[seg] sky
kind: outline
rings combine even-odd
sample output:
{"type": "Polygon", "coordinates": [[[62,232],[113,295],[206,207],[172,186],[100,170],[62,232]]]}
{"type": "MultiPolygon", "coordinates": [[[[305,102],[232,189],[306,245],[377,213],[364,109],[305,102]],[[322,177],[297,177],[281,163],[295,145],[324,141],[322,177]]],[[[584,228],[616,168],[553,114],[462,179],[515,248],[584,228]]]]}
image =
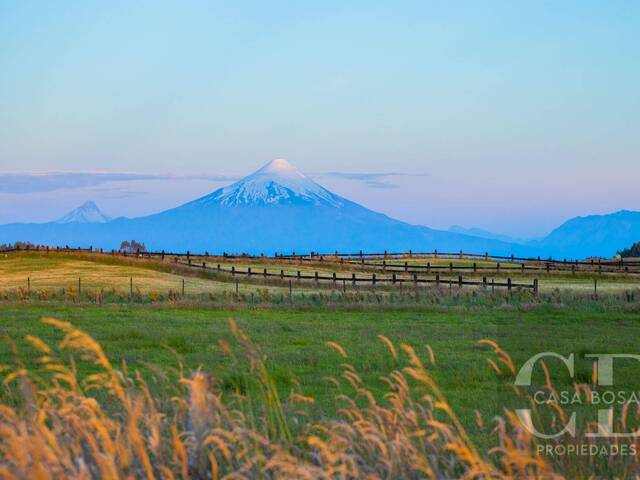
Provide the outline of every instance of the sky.
{"type": "Polygon", "coordinates": [[[368,207],[406,221],[443,229],[455,224],[523,237],[541,236],[572,216],[640,208],[640,1],[502,1],[418,2],[332,1],[316,2],[248,1],[0,1],[0,223],[51,220],[91,198],[110,215],[138,216],[175,206],[254,171],[273,158],[284,157],[324,186],[368,207]]]}

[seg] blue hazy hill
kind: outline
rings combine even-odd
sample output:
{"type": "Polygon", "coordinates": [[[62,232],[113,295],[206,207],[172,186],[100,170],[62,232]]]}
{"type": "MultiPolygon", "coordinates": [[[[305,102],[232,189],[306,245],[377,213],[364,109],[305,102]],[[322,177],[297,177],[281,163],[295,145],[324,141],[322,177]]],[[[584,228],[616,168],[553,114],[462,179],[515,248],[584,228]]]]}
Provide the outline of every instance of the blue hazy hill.
{"type": "Polygon", "coordinates": [[[431,229],[402,222],[373,211],[330,192],[305,176],[285,160],[279,159],[271,162],[256,172],[235,183],[178,207],[156,214],[133,219],[117,218],[104,223],[82,222],[31,224],[12,224],[0,226],[0,244],[23,240],[39,244],[85,246],[110,249],[117,248],[122,240],[134,238],[155,250],[264,253],[321,251],[325,252],[342,251],[425,250],[490,252],[496,254],[524,254],[530,252],[531,248],[505,242],[431,229]]]}
{"type": "Polygon", "coordinates": [[[580,258],[592,256],[611,257],[619,250],[640,240],[640,212],[622,211],[607,215],[596,215],[571,219],[542,239],[526,243],[474,230],[443,231],[406,223],[375,212],[331,192],[306,177],[285,160],[277,159],[239,181],[178,207],[145,217],[108,219],[91,201],[59,221],[40,224],[10,224],[0,226],[0,244],[26,240],[37,244],[81,246],[110,249],[119,247],[121,241],[132,238],[143,242],[152,250],[207,252],[215,253],[230,252],[262,253],[315,252],[402,251],[460,251],[505,255],[580,258]]]}
{"type": "Polygon", "coordinates": [[[573,218],[562,224],[543,239],[532,243],[533,246],[558,257],[579,258],[594,256],[611,257],[624,248],[640,240],[640,212],[622,210],[611,214],[593,215],[573,218]]]}

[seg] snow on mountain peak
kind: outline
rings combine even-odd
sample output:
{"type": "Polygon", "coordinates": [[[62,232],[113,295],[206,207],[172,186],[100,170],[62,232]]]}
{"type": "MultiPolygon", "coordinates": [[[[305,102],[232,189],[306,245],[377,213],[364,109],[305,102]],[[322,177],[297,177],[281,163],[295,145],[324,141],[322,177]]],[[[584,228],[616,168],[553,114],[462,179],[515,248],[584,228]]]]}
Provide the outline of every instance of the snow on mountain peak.
{"type": "Polygon", "coordinates": [[[111,218],[104,214],[93,201],[88,201],[79,207],[73,210],[55,222],[60,224],[73,223],[105,223],[111,220],[111,218]]]}
{"type": "Polygon", "coordinates": [[[242,205],[303,204],[326,205],[336,207],[343,207],[343,198],[333,194],[301,173],[296,167],[284,159],[274,159],[252,174],[228,186],[218,190],[196,201],[198,203],[217,203],[223,205],[242,205]]]}
{"type": "Polygon", "coordinates": [[[284,175],[290,175],[304,177],[297,169],[297,168],[285,159],[279,158],[271,161],[264,166],[256,172],[273,173],[284,175]]]}

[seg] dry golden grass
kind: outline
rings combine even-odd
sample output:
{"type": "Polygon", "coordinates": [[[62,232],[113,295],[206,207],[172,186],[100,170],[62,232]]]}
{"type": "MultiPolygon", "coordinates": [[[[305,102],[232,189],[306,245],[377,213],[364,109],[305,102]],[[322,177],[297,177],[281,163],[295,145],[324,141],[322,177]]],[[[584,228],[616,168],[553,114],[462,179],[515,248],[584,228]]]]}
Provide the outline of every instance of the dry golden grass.
{"type": "MultiPolygon", "coordinates": [[[[27,371],[16,352],[14,364],[3,367],[4,384],[15,397],[0,406],[0,479],[168,478],[229,479],[270,478],[303,479],[474,478],[563,478],[562,472],[580,471],[586,477],[598,470],[587,459],[577,464],[551,463],[535,453],[536,440],[520,424],[513,412],[508,410],[496,423],[497,445],[485,453],[478,450],[435,382],[431,371],[437,367],[433,351],[426,349],[426,363],[410,345],[394,345],[388,337],[379,336],[398,366],[380,379],[389,387],[383,398],[376,398],[363,383],[357,371],[349,363],[349,354],[333,341],[327,345],[336,351],[336,362],[343,362],[340,376],[327,379],[329,388],[337,388],[335,416],[321,423],[305,425],[304,405],[315,401],[294,388],[286,400],[281,397],[267,371],[261,350],[232,321],[230,327],[238,345],[219,344],[233,362],[244,359],[253,388],[230,394],[220,387],[218,379],[200,370],[186,376],[180,373],[171,399],[154,397],[141,375],[113,366],[97,342],[68,323],[46,317],[43,322],[65,333],[59,345],[49,345],[33,335],[27,338],[37,355],[38,370],[27,371]],[[92,363],[93,372],[80,376],[76,361],[92,363]]],[[[514,374],[516,368],[508,354],[493,342],[484,341],[497,355],[490,363],[500,373],[514,374]]],[[[626,464],[611,458],[607,467],[623,478],[639,473],[636,456],[626,464]]]]}
{"type": "MultiPolygon", "coordinates": [[[[67,255],[22,254],[14,255],[0,256],[0,289],[7,290],[19,288],[26,289],[29,283],[32,291],[43,290],[77,289],[79,278],[83,290],[114,290],[121,293],[130,291],[132,278],[134,291],[146,294],[154,292],[165,294],[170,291],[181,292],[183,278],[185,283],[185,291],[191,294],[236,290],[232,282],[223,282],[190,276],[182,276],[149,268],[148,262],[140,262],[139,266],[129,262],[113,263],[91,261],[83,256],[67,255]]],[[[285,289],[269,286],[269,290],[278,291],[285,289]]],[[[240,285],[240,290],[247,290],[248,286],[240,285]]],[[[109,256],[104,256],[107,261],[109,256]]]]}
{"type": "MultiPolygon", "coordinates": [[[[330,257],[323,262],[276,261],[270,258],[249,260],[243,259],[224,259],[213,257],[207,259],[208,267],[214,267],[219,263],[223,269],[229,269],[233,266],[241,272],[251,267],[256,275],[249,280],[244,274],[233,277],[228,274],[217,275],[209,270],[207,275],[198,269],[175,264],[172,257],[167,257],[164,261],[97,254],[75,253],[49,253],[24,252],[16,254],[0,254],[0,290],[8,291],[20,288],[26,289],[30,281],[31,290],[58,291],[62,289],[77,288],[79,277],[83,288],[91,290],[114,290],[120,293],[128,293],[130,289],[130,279],[133,278],[134,291],[146,295],[153,293],[164,295],[170,291],[181,292],[183,277],[186,291],[191,294],[214,293],[235,290],[235,281],[239,281],[239,290],[248,293],[255,290],[255,284],[265,283],[260,273],[266,267],[270,273],[278,273],[282,270],[287,274],[294,275],[299,271],[304,275],[312,275],[316,272],[327,277],[336,272],[341,277],[350,277],[353,272],[360,278],[365,277],[370,278],[374,271],[379,282],[375,288],[379,290],[401,289],[400,283],[393,287],[389,281],[392,277],[392,273],[348,263],[341,264],[330,257]]],[[[594,292],[594,279],[592,274],[580,274],[574,275],[569,272],[553,272],[549,273],[512,271],[490,272],[454,271],[443,270],[431,272],[430,278],[434,279],[438,273],[442,282],[441,288],[449,288],[443,283],[452,280],[456,283],[460,274],[466,280],[481,282],[485,275],[489,281],[505,282],[508,276],[516,284],[531,285],[534,278],[539,278],[539,292],[550,293],[557,289],[586,294],[594,292]]],[[[597,276],[598,293],[621,293],[640,289],[640,275],[604,274],[597,276]]],[[[342,288],[342,281],[335,285],[324,281],[318,286],[311,280],[298,281],[293,278],[292,285],[298,291],[312,292],[333,287],[342,288]]],[[[281,282],[276,278],[270,278],[262,288],[267,288],[272,294],[288,292],[287,281],[281,282]]],[[[397,272],[397,278],[407,281],[406,287],[412,287],[413,275],[397,272]]],[[[468,265],[473,262],[463,259],[451,260],[456,265],[468,265]]],[[[448,265],[449,259],[434,259],[433,264],[448,265]]],[[[434,284],[420,286],[421,289],[434,289],[434,284]]],[[[409,259],[406,261],[424,264],[424,260],[409,259]]],[[[406,259],[390,259],[389,262],[400,263],[406,259]]],[[[363,288],[373,288],[371,284],[358,284],[363,288]]],[[[351,286],[351,282],[346,280],[346,287],[351,286]]],[[[480,287],[465,287],[466,290],[480,287]]]]}

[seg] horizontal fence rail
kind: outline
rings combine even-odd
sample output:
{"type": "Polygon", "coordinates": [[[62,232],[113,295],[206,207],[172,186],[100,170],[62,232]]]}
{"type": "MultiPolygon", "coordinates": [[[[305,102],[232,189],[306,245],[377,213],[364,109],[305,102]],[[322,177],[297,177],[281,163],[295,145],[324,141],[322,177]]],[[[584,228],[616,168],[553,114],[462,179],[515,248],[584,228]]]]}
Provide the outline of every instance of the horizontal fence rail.
{"type": "Polygon", "coordinates": [[[233,266],[229,268],[222,267],[219,263],[214,268],[205,262],[197,263],[190,260],[184,262],[176,259],[175,263],[189,267],[207,270],[211,270],[236,276],[258,277],[269,278],[304,280],[319,282],[346,283],[354,285],[359,284],[369,284],[373,286],[380,284],[416,284],[430,284],[450,286],[477,286],[488,288],[527,289],[532,289],[536,294],[538,290],[538,280],[534,279],[532,283],[516,283],[509,278],[505,281],[488,280],[485,276],[481,281],[464,279],[461,275],[457,279],[447,278],[442,278],[438,275],[433,278],[418,277],[415,273],[412,278],[399,277],[394,273],[389,277],[379,277],[374,273],[370,276],[364,276],[353,273],[349,276],[341,276],[334,271],[330,276],[316,271],[312,274],[305,274],[300,271],[293,273],[286,272],[282,269],[275,272],[266,268],[255,270],[248,266],[245,270],[238,269],[233,266]]]}
{"type": "Polygon", "coordinates": [[[524,263],[514,264],[504,264],[500,262],[490,265],[473,263],[469,265],[456,265],[451,262],[447,265],[426,263],[427,264],[411,264],[407,262],[402,263],[391,263],[384,261],[380,264],[362,260],[348,260],[344,262],[353,265],[390,271],[413,273],[421,273],[435,271],[447,271],[452,272],[459,271],[476,272],[489,271],[494,272],[507,271],[524,273],[529,272],[535,273],[546,272],[589,273],[611,273],[640,274],[640,268],[634,270],[635,265],[627,265],[617,268],[611,268],[603,267],[604,264],[594,264],[593,267],[589,266],[570,264],[561,264],[546,262],[542,262],[539,264],[528,264],[524,263]]]}
{"type": "Polygon", "coordinates": [[[423,258],[462,259],[474,259],[488,261],[505,261],[515,263],[527,263],[554,264],[597,267],[598,266],[636,266],[640,267],[640,259],[611,259],[595,258],[587,260],[575,260],[534,257],[525,257],[492,255],[487,252],[483,254],[463,252],[441,252],[437,250],[425,252],[415,252],[411,250],[403,252],[391,252],[373,253],[369,252],[347,253],[336,252],[332,253],[321,253],[313,252],[306,254],[276,254],[272,256],[266,255],[235,254],[224,252],[220,254],[182,252],[158,251],[126,252],[119,250],[109,250],[86,248],[36,246],[38,247],[15,248],[0,250],[1,253],[8,253],[29,251],[46,252],[52,251],[61,252],[108,253],[127,255],[139,255],[147,257],[165,256],[194,258],[207,257],[219,257],[231,259],[273,259],[284,260],[317,261],[321,259],[340,258],[348,260],[367,259],[423,258]]]}
{"type": "MultiPolygon", "coordinates": [[[[526,258],[511,256],[497,256],[460,252],[455,253],[434,251],[430,252],[397,252],[369,253],[359,252],[355,254],[342,253],[320,254],[314,252],[303,255],[278,255],[273,256],[223,253],[222,255],[212,255],[207,252],[198,254],[162,251],[158,252],[129,252],[117,250],[105,251],[101,249],[39,246],[35,247],[4,249],[1,253],[30,252],[71,252],[93,254],[97,253],[139,258],[158,259],[163,260],[167,257],[190,261],[217,258],[228,260],[271,260],[281,262],[336,263],[373,269],[388,273],[405,274],[423,277],[432,273],[458,272],[477,273],[534,273],[551,272],[632,274],[640,276],[640,261],[623,259],[615,260],[593,259],[586,261],[548,260],[526,258]],[[447,265],[428,262],[414,263],[425,259],[480,260],[467,265],[455,265],[452,261],[447,265]],[[402,258],[412,259],[411,264],[407,261],[401,264],[397,260],[402,258]],[[499,260],[507,260],[506,265],[499,260]],[[495,265],[486,264],[495,261],[495,265]]],[[[434,279],[419,278],[417,283],[439,283],[434,279]]],[[[376,279],[376,283],[389,281],[381,278],[376,279]]],[[[396,282],[401,283],[407,279],[396,278],[396,282]]],[[[352,281],[352,277],[338,280],[352,281]]],[[[441,279],[440,282],[449,282],[450,280],[441,279]]],[[[496,282],[495,286],[506,286],[496,282]]],[[[463,284],[473,280],[463,280],[463,284]]],[[[483,285],[482,281],[473,284],[483,285]]]]}

